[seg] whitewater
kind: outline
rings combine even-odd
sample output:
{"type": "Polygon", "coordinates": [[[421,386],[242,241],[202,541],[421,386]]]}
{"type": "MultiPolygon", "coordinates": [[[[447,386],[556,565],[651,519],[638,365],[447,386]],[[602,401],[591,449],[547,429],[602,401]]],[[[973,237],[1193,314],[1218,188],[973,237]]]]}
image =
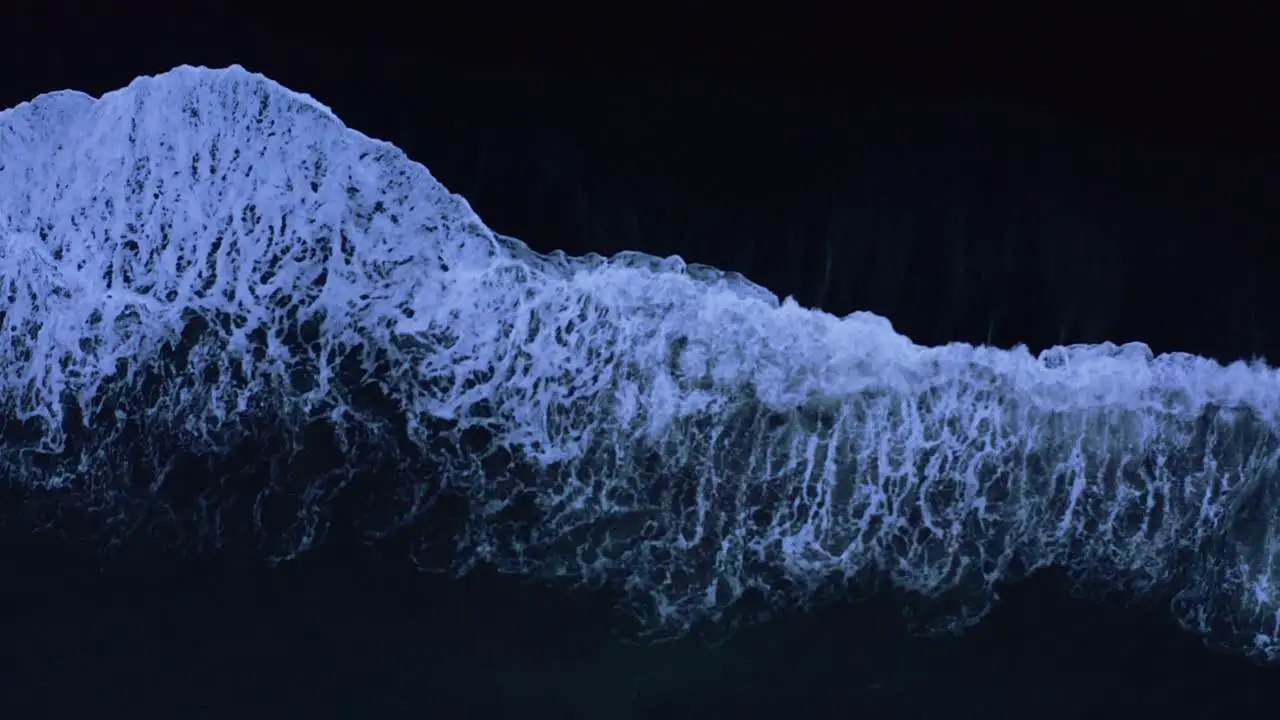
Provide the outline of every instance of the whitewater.
{"type": "Polygon", "coordinates": [[[1280,661],[1280,374],[1260,361],[1229,364],[1180,353],[1155,356],[1143,343],[1059,346],[1033,356],[1025,347],[919,346],[870,312],[836,317],[777,296],[734,272],[631,252],[609,257],[539,253],[486,227],[470,206],[397,148],[348,128],[323,104],[238,67],[216,70],[184,66],[96,98],[72,90],[48,93],[0,114],[0,481],[25,499],[3,521],[115,545],[161,537],[178,552],[215,552],[248,534],[265,562],[284,562],[321,547],[344,524],[356,524],[369,542],[447,522],[448,555],[414,554],[423,569],[465,573],[481,566],[543,582],[616,590],[635,637],[656,641],[768,611],[813,605],[852,587],[888,588],[921,632],[959,632],[984,618],[1007,585],[1044,568],[1062,569],[1081,592],[1167,602],[1175,620],[1213,645],[1266,661],[1280,661]]]}

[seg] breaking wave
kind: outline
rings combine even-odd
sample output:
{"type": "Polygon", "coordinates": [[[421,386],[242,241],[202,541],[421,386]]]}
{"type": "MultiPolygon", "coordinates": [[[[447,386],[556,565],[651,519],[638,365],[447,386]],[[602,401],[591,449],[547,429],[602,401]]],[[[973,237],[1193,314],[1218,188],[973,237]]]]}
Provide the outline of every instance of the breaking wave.
{"type": "Polygon", "coordinates": [[[424,536],[417,557],[424,568],[464,572],[478,564],[533,578],[616,589],[641,637],[680,637],[702,622],[724,622],[751,595],[773,608],[811,604],[846,582],[891,586],[921,630],[956,631],[983,618],[1003,585],[1044,567],[1062,568],[1084,589],[1167,599],[1181,624],[1219,645],[1262,659],[1280,660],[1280,375],[1262,363],[1228,365],[1176,352],[1156,357],[1142,344],[1057,347],[1041,353],[964,345],[919,347],[872,313],[834,317],[779,298],[737,274],[638,253],[577,257],[542,255],[487,228],[469,207],[395,147],[347,128],[324,105],[244,70],[182,67],[96,99],[77,92],[54,92],[0,113],[0,474],[19,504],[5,522],[115,546],[140,537],[198,553],[248,543],[269,562],[291,559],[352,528],[370,540],[407,530],[424,536]]]}

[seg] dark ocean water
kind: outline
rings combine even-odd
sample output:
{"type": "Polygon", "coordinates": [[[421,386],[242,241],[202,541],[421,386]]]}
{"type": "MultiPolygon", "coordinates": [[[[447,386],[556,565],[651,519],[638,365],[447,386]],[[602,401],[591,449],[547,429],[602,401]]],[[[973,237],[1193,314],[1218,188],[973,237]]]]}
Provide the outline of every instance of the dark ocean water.
{"type": "Polygon", "coordinates": [[[289,715],[327,717],[493,717],[543,712],[565,717],[720,717],[815,712],[843,717],[934,717],[973,712],[1008,719],[1034,713],[1053,718],[1116,717],[1169,711],[1187,717],[1227,717],[1276,702],[1275,671],[1207,652],[1158,613],[1072,600],[1048,577],[1022,584],[984,624],[961,638],[921,639],[906,635],[899,611],[889,599],[873,598],[773,620],[716,645],[693,639],[643,649],[612,638],[609,599],[556,592],[505,579],[478,577],[462,581],[431,580],[407,571],[402,561],[369,553],[318,557],[274,572],[201,566],[166,573],[151,565],[117,569],[107,576],[69,567],[55,556],[23,554],[40,566],[5,570],[6,710],[16,717],[70,717],[82,712],[198,718],[289,715]]]}

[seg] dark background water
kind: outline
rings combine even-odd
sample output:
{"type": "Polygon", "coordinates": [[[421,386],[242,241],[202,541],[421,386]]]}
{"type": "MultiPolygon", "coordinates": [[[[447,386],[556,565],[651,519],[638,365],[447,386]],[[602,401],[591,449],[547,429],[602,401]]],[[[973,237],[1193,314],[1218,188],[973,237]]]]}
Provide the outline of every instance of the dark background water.
{"type": "MultiPolygon", "coordinates": [[[[960,15],[921,8],[896,14],[792,8],[792,16],[598,11],[468,10],[426,7],[394,16],[377,7],[273,15],[223,5],[126,18],[106,6],[69,12],[43,5],[5,25],[0,107],[65,86],[100,93],[178,64],[243,65],[326,102],[352,128],[395,143],[470,201],[490,226],[542,250],[613,252],[633,248],[739,271],[773,291],[834,313],[875,310],[918,343],[991,342],[1001,346],[1132,340],[1229,361],[1261,356],[1280,363],[1274,287],[1279,267],[1271,247],[1280,229],[1280,109],[1267,78],[1267,17],[1197,15],[1193,5],[1167,10],[1159,24],[1142,17],[960,15]]],[[[1155,608],[1073,601],[1051,574],[1009,589],[999,612],[961,639],[909,638],[891,601],[876,597],[776,619],[712,648],[696,638],[653,648],[630,647],[610,637],[610,597],[574,595],[480,574],[461,581],[415,574],[396,543],[367,549],[341,544],[280,569],[225,559],[104,563],[90,552],[9,532],[0,557],[0,713],[5,717],[135,716],[493,717],[542,712],[564,717],[758,717],[819,712],[831,717],[1116,717],[1176,711],[1191,717],[1226,717],[1280,706],[1280,674],[1202,649],[1155,608]]]]}

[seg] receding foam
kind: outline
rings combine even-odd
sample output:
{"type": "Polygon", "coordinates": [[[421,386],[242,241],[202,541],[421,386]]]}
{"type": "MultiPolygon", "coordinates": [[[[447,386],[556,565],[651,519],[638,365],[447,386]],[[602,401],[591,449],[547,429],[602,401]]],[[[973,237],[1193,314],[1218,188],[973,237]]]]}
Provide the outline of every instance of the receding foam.
{"type": "MultiPolygon", "coordinates": [[[[265,522],[260,498],[240,498],[278,560],[318,547],[336,517],[331,506],[374,459],[395,470],[396,487],[372,534],[411,526],[441,494],[461,499],[465,517],[452,531],[456,571],[482,564],[535,578],[617,588],[646,638],[679,637],[701,622],[722,622],[748,592],[781,606],[809,603],[833,577],[889,582],[909,607],[930,607],[925,630],[958,631],[986,615],[1000,586],[1043,567],[1064,567],[1080,584],[1169,599],[1181,623],[1217,643],[1262,659],[1280,659],[1280,491],[1277,371],[1261,363],[1225,365],[1183,354],[1155,356],[1142,344],[1064,347],[1040,353],[963,345],[919,347],[872,313],[839,318],[780,299],[739,275],[632,252],[608,258],[540,254],[487,228],[468,205],[395,147],[349,129],[319,102],[244,70],[182,67],[96,99],[75,91],[51,93],[0,113],[0,411],[6,424],[0,469],[10,484],[97,508],[113,529],[169,503],[182,458],[216,458],[274,423],[283,439],[271,473],[300,472],[304,426],[328,425],[340,464],[289,490],[289,513],[265,522]]],[[[221,533],[226,496],[186,488],[209,518],[202,533],[221,533]]],[[[255,493],[284,494],[270,477],[255,493]]]]}

